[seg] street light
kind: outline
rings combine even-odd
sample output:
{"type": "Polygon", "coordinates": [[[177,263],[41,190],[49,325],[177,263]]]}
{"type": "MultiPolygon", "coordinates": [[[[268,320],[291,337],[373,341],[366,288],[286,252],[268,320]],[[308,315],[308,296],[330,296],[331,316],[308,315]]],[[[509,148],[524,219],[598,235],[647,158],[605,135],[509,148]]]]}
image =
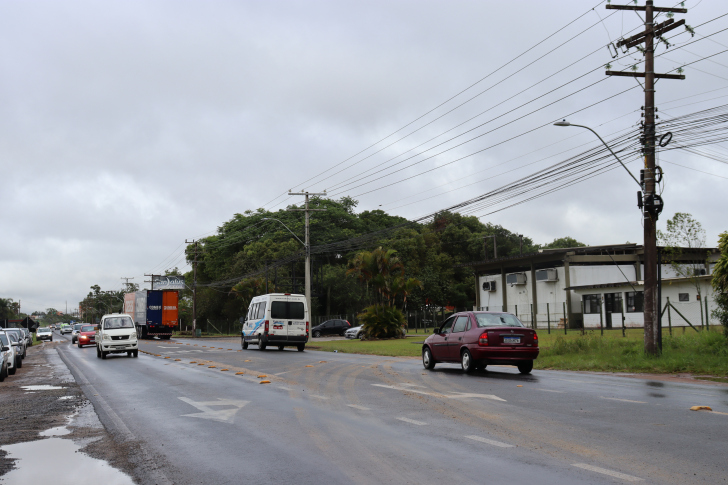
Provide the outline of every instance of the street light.
{"type": "Polygon", "coordinates": [[[629,174],[641,188],[642,186],[635,176],[632,174],[626,166],[613,151],[609,145],[604,141],[598,133],[591,128],[587,126],[582,125],[572,124],[564,119],[564,120],[554,123],[554,126],[560,126],[564,127],[567,126],[571,126],[580,127],[588,130],[595,134],[610,152],[618,161],[629,174]]]}

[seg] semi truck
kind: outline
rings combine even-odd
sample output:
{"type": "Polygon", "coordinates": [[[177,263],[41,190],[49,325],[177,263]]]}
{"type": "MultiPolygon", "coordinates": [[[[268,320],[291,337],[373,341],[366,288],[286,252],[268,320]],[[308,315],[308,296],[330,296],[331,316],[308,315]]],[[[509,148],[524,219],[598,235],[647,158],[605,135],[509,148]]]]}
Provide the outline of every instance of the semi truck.
{"type": "Polygon", "coordinates": [[[124,298],[124,313],[130,315],[134,321],[138,339],[149,339],[156,336],[162,339],[169,339],[175,327],[179,326],[178,305],[178,290],[142,290],[131,293],[125,293],[124,298]]]}

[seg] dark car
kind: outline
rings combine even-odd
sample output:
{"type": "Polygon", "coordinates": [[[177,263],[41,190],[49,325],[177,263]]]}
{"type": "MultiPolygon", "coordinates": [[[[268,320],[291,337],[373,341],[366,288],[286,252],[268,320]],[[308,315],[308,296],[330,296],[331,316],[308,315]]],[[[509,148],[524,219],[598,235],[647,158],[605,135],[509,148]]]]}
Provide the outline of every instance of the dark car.
{"type": "Polygon", "coordinates": [[[539,355],[538,337],[535,331],[524,326],[514,314],[499,312],[461,312],[450,317],[425,340],[422,349],[423,366],[427,369],[433,369],[436,363],[445,362],[460,363],[464,371],[469,373],[477,369],[483,369],[488,365],[515,365],[523,375],[530,373],[533,367],[533,361],[539,355]]]}
{"type": "Polygon", "coordinates": [[[339,335],[344,336],[345,332],[352,326],[348,321],[339,319],[332,319],[324,322],[315,327],[313,327],[312,332],[313,337],[320,337],[324,335],[339,335]]]}

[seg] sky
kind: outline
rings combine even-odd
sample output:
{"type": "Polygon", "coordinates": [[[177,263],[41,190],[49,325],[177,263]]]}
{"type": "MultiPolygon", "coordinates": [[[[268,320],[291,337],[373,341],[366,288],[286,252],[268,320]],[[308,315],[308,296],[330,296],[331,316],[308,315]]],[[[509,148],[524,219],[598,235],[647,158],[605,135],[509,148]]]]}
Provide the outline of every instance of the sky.
{"type": "MultiPolygon", "coordinates": [[[[284,195],[288,190],[327,191],[332,198],[350,196],[359,201],[357,211],[379,209],[413,219],[480,195],[599,144],[587,130],[551,126],[559,118],[592,127],[606,139],[638,129],[644,94],[635,79],[604,76],[605,65],[611,61],[613,70],[628,69],[643,58],[635,49],[613,61],[606,45],[640,31],[641,21],[637,13],[609,11],[598,0],[516,1],[240,1],[34,1],[4,0],[0,6],[0,295],[21,302],[21,311],[75,308],[95,283],[107,290],[120,289],[125,276],[144,286],[144,274],[177,267],[186,272],[183,241],[209,235],[235,214],[260,208],[276,210],[301,201],[284,195]]],[[[568,235],[592,246],[642,241],[641,217],[636,205],[637,184],[620,168],[526,203],[506,208],[515,198],[472,214],[543,243],[568,235]]],[[[662,194],[666,205],[658,228],[675,212],[688,212],[704,225],[708,245],[714,247],[727,225],[728,144],[700,148],[704,156],[675,149],[658,155],[666,175],[662,194]]],[[[667,72],[728,48],[728,5],[719,0],[686,0],[686,23],[696,28],[694,38],[681,27],[668,34],[672,46],[657,48],[656,71],[667,72]]],[[[663,119],[728,103],[728,52],[684,67],[685,81],[661,80],[656,85],[656,104],[663,119]]],[[[624,160],[636,175],[642,162],[632,154],[624,160]]]]}

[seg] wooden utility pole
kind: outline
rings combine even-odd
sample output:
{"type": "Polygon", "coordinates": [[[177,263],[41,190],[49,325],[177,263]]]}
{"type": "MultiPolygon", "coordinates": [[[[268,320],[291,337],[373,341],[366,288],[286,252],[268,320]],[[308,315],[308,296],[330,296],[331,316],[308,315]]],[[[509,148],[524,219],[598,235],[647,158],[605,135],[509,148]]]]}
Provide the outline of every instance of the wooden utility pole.
{"type": "Polygon", "coordinates": [[[644,167],[642,180],[643,196],[638,198],[639,207],[643,210],[644,234],[644,347],[646,354],[658,355],[660,347],[659,310],[660,303],[657,299],[657,261],[656,224],[664,203],[656,191],[656,178],[658,174],[655,161],[656,132],[655,127],[655,79],[685,79],[685,75],[658,74],[654,72],[654,64],[655,38],[660,39],[662,35],[684,24],[684,19],[676,23],[672,18],[655,25],[654,16],[655,12],[674,13],[687,13],[687,9],[675,8],[655,7],[652,0],[647,0],[645,6],[607,4],[606,9],[641,11],[645,12],[645,30],[635,35],[617,42],[616,47],[630,48],[644,43],[645,72],[606,71],[606,75],[644,78],[644,124],[642,141],[644,158],[644,167]]]}
{"type": "Polygon", "coordinates": [[[310,217],[310,212],[317,211],[326,211],[326,209],[309,209],[309,196],[323,196],[327,195],[326,192],[320,193],[301,192],[297,193],[289,192],[288,195],[300,195],[305,196],[305,204],[304,209],[288,209],[292,211],[304,211],[305,215],[305,287],[305,297],[307,302],[307,306],[309,314],[309,321],[312,322],[310,318],[312,314],[311,301],[311,285],[310,262],[310,254],[311,256],[310,245],[309,227],[310,217]]]}
{"type": "Polygon", "coordinates": [[[193,261],[193,301],[192,310],[193,314],[192,323],[192,331],[193,337],[196,337],[196,288],[197,278],[196,278],[198,247],[198,241],[194,240],[190,241],[185,240],[185,244],[194,244],[195,248],[195,257],[193,261]]]}

